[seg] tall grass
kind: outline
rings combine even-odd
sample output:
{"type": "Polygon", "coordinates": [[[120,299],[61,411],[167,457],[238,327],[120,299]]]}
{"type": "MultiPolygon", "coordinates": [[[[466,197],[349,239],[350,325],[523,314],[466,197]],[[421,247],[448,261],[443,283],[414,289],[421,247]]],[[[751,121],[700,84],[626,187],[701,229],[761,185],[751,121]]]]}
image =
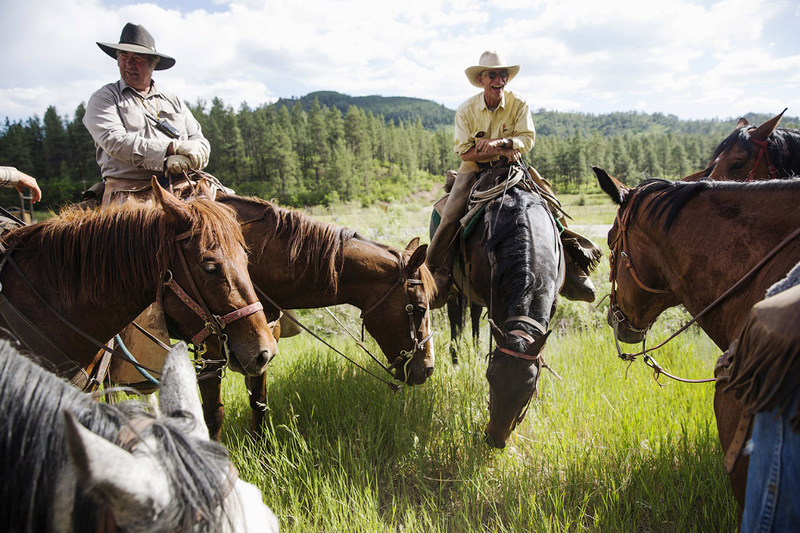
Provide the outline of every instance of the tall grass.
{"type": "MultiPolygon", "coordinates": [[[[435,311],[437,369],[427,383],[394,393],[307,335],[284,339],[268,373],[268,413],[263,440],[253,440],[248,434],[250,414],[242,378],[228,374],[223,389],[227,413],[223,437],[243,478],[258,485],[287,532],[579,532],[632,532],[735,531],[735,505],[721,466],[722,459],[712,407],[713,384],[655,383],[650,370],[640,360],[630,365],[617,359],[611,332],[604,322],[604,308],[562,300],[545,353],[548,362],[564,379],[559,381],[546,371],[540,381],[540,392],[504,450],[490,449],[481,435],[488,418],[485,354],[490,350],[485,329],[479,342],[459,341],[460,365],[449,364],[447,318],[442,310],[435,311]]],[[[693,328],[654,355],[671,373],[694,378],[710,376],[719,351],[702,332],[693,328]]],[[[370,362],[319,310],[300,313],[305,322],[327,333],[327,339],[357,361],[370,362]]],[[[373,238],[400,246],[409,238],[399,228],[423,224],[408,219],[367,225],[366,219],[393,214],[392,208],[374,215],[362,211],[364,227],[347,220],[338,222],[356,228],[398,226],[398,235],[380,234],[373,238]]],[[[650,337],[663,339],[686,315],[675,309],[656,325],[650,337]]],[[[607,264],[605,260],[595,280],[601,294],[607,291],[607,264]]],[[[357,313],[345,307],[334,310],[356,325],[357,313]]],[[[585,224],[611,223],[607,217],[585,224]]],[[[375,354],[380,352],[375,342],[367,342],[375,354]]]]}

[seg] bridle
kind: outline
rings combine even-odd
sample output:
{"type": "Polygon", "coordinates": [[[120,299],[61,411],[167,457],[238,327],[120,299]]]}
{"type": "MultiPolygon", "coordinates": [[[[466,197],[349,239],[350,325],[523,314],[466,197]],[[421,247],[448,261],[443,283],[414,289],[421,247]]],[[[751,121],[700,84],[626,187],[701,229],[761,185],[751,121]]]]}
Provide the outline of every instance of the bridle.
{"type": "Polygon", "coordinates": [[[619,325],[629,331],[646,335],[652,324],[642,327],[635,326],[622,311],[617,302],[616,294],[618,270],[623,260],[628,271],[634,281],[642,290],[654,294],[667,294],[671,291],[650,287],[642,282],[627,251],[627,230],[631,215],[630,207],[639,191],[637,190],[631,196],[627,203],[626,209],[620,208],[617,213],[615,222],[618,228],[617,236],[610,245],[610,252],[609,259],[610,267],[609,280],[611,284],[610,297],[610,309],[614,324],[615,339],[620,357],[623,355],[616,336],[619,325]]]}
{"type": "Polygon", "coordinates": [[[687,329],[736,290],[796,237],[800,236],[800,228],[798,228],[780,242],[734,284],[685,324],[665,340],[654,347],[646,348],[646,333],[652,325],[642,328],[638,328],[624,315],[616,302],[616,282],[618,267],[617,257],[626,259],[629,272],[637,285],[645,291],[656,294],[666,294],[671,291],[652,288],[642,283],[626,251],[627,242],[626,233],[630,216],[628,212],[634,198],[639,191],[635,190],[632,195],[625,209],[619,208],[615,222],[619,229],[617,236],[611,244],[610,263],[610,279],[611,283],[610,308],[614,321],[613,327],[615,341],[619,357],[626,361],[633,361],[639,355],[643,355],[645,363],[654,370],[654,377],[658,383],[658,375],[663,374],[675,380],[690,383],[697,383],[714,382],[715,378],[695,380],[680,378],[672,375],[664,370],[648,353],[662,347],[687,329]],[[631,331],[644,334],[641,351],[634,353],[623,353],[617,335],[618,329],[620,325],[631,331]]]}
{"type": "MultiPolygon", "coordinates": [[[[414,306],[411,302],[409,292],[411,286],[425,286],[421,279],[410,279],[405,276],[406,263],[404,258],[401,254],[397,254],[398,260],[398,277],[394,284],[388,289],[384,295],[371,306],[361,312],[362,329],[361,334],[363,343],[365,327],[365,317],[381,305],[397,290],[402,288],[405,301],[404,309],[407,315],[409,324],[409,335],[411,342],[412,350],[401,350],[399,356],[385,369],[391,374],[391,370],[402,367],[403,371],[404,383],[409,378],[407,368],[416,353],[423,350],[426,344],[431,340],[433,333],[430,327],[430,317],[428,312],[429,333],[419,340],[418,331],[414,319],[414,306]]],[[[426,309],[430,310],[427,300],[426,309]]]]}
{"type": "Polygon", "coordinates": [[[223,332],[227,325],[239,319],[247,317],[263,309],[263,305],[259,300],[221,316],[211,312],[199,291],[190,271],[181,242],[190,238],[193,234],[189,231],[176,236],[176,246],[183,270],[189,282],[190,288],[194,296],[194,300],[175,280],[171,271],[167,271],[167,278],[159,290],[158,301],[163,302],[163,289],[168,288],[205,323],[202,329],[192,337],[191,342],[197,349],[198,358],[206,352],[205,340],[211,335],[215,335],[220,340],[225,365],[229,361],[230,351],[228,345],[228,336],[223,332]]]}
{"type": "Polygon", "coordinates": [[[767,147],[769,142],[750,138],[751,142],[759,147],[755,160],[745,180],[747,182],[753,181],[756,179],[755,174],[755,170],[761,161],[764,157],[769,173],[769,179],[777,179],[779,176],[776,167],[771,163],[767,147]]]}
{"type": "MultiPolygon", "coordinates": [[[[491,354],[492,358],[500,354],[536,364],[537,373],[531,390],[526,401],[515,418],[511,428],[512,432],[524,419],[533,397],[538,394],[538,382],[543,368],[549,370],[557,379],[562,380],[561,376],[552,369],[545,360],[541,350],[536,355],[532,355],[522,352],[515,351],[498,345],[491,354]]],[[[543,324],[527,316],[511,316],[505,320],[504,327],[513,322],[523,322],[534,328],[539,334],[539,338],[548,336],[549,332],[543,324]]],[[[490,324],[506,338],[511,336],[523,339],[531,346],[538,340],[522,329],[514,329],[507,331],[496,327],[490,318],[490,324]]],[[[490,387],[489,408],[491,413],[492,396],[490,387]]]]}

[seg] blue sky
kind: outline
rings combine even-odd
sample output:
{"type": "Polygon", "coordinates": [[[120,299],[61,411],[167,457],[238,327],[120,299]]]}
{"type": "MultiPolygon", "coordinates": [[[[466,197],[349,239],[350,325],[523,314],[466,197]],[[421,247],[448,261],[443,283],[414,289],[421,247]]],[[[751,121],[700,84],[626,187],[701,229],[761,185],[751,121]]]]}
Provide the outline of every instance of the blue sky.
{"type": "Polygon", "coordinates": [[[161,87],[193,103],[218,97],[235,109],[245,102],[254,107],[284,97],[298,97],[317,90],[333,90],[352,95],[410,96],[432,100],[453,108],[476,91],[464,77],[464,69],[476,63],[482,51],[492,49],[523,69],[508,88],[526,96],[533,109],[601,113],[630,110],[673,114],[685,119],[735,118],[749,112],[776,114],[787,107],[789,116],[800,116],[800,4],[795,0],[662,0],[653,3],[636,0],[393,0],[308,0],[301,2],[245,0],[156,0],[146,3],[134,0],[27,0],[0,4],[0,44],[5,53],[0,58],[0,119],[20,120],[40,115],[52,104],[62,116],[68,116],[100,86],[119,78],[115,63],[96,46],[95,41],[116,42],[126,21],[143,24],[155,37],[158,50],[177,58],[176,66],[154,76],[161,87]]]}

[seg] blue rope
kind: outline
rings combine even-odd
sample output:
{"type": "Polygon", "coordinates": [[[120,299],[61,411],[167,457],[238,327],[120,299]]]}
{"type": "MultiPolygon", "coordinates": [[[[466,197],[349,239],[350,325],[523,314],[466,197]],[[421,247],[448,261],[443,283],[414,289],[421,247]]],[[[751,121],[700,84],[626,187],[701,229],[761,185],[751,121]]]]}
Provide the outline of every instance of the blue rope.
{"type": "Polygon", "coordinates": [[[157,386],[161,386],[160,385],[159,381],[155,378],[141,366],[132,354],[130,353],[118,333],[115,337],[115,339],[119,347],[123,354],[127,357],[129,362],[139,371],[146,380],[157,386]]]}

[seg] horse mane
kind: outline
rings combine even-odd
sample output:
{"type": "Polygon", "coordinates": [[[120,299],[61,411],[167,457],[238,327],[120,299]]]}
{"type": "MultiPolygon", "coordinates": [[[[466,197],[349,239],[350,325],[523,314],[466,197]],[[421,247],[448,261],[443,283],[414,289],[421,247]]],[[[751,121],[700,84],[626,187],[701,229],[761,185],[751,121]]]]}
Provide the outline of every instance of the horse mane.
{"type": "MultiPolygon", "coordinates": [[[[130,400],[113,405],[98,402],[23,356],[8,341],[0,340],[0,402],[3,406],[3,429],[0,433],[0,495],[0,522],[11,531],[48,531],[57,485],[68,459],[63,414],[66,409],[72,412],[84,426],[107,440],[114,442],[121,428],[133,417],[154,418],[142,401],[130,400]]],[[[157,456],[176,493],[168,530],[192,531],[198,516],[214,519],[216,509],[224,499],[218,475],[227,467],[228,457],[226,449],[218,443],[187,438],[181,430],[184,419],[157,419],[148,429],[164,449],[157,456]]],[[[84,491],[84,487],[76,486],[73,525],[75,531],[93,531],[97,526],[98,506],[84,491]]],[[[205,531],[218,531],[218,524],[201,523],[205,531]]]]}
{"type": "MultiPolygon", "coordinates": [[[[771,163],[777,170],[780,177],[787,177],[796,175],[800,173],[800,130],[785,128],[776,128],[767,140],[767,151],[771,163]]],[[[750,132],[756,126],[737,128],[722,141],[712,154],[710,161],[715,161],[717,157],[732,146],[738,146],[746,151],[749,157],[754,157],[757,148],[750,139],[750,132]]]]}
{"type": "MultiPolygon", "coordinates": [[[[289,251],[289,262],[297,267],[296,276],[302,276],[311,268],[315,281],[325,280],[334,292],[338,285],[339,275],[343,262],[343,248],[352,239],[361,237],[354,231],[348,228],[319,221],[299,211],[282,208],[256,197],[246,197],[245,200],[257,204],[262,210],[262,215],[258,220],[243,221],[242,224],[265,220],[265,231],[262,241],[264,249],[272,239],[285,242],[289,251]]],[[[263,249],[258,253],[265,253],[263,249]]]]}
{"type": "MultiPolygon", "coordinates": [[[[41,270],[41,278],[51,284],[51,289],[58,294],[62,305],[72,305],[78,302],[98,303],[118,295],[127,295],[139,293],[143,284],[150,284],[163,277],[175,251],[176,229],[165,221],[165,212],[153,203],[128,201],[122,204],[99,209],[89,209],[73,206],[65,208],[57,217],[12,231],[2,237],[3,244],[9,249],[30,252],[41,270]]],[[[245,246],[240,226],[229,207],[202,198],[186,200],[193,235],[198,235],[202,249],[219,248],[232,251],[237,246],[245,246]]]]}
{"type": "Polygon", "coordinates": [[[676,220],[681,210],[694,198],[703,192],[711,190],[721,191],[730,190],[741,191],[741,195],[748,195],[757,190],[769,190],[800,187],[800,179],[768,180],[749,182],[734,182],[701,180],[696,182],[674,181],[657,178],[651,178],[641,182],[635,189],[635,194],[629,195],[629,203],[626,207],[629,212],[629,221],[633,223],[646,201],[654,215],[650,221],[652,226],[663,219],[663,230],[668,231],[676,220]]]}
{"type": "MultiPolygon", "coordinates": [[[[492,202],[484,215],[490,218],[491,231],[486,246],[487,251],[495,256],[492,284],[497,294],[514,296],[517,300],[508,303],[519,311],[507,310],[513,315],[532,313],[538,313],[540,316],[530,316],[546,326],[549,321],[553,302],[546,302],[546,307],[534,308],[537,298],[544,289],[544,283],[537,275],[540,270],[535,263],[535,247],[534,236],[530,228],[529,211],[531,207],[541,206],[541,212],[551,218],[548,207],[540,197],[517,188],[511,188],[506,194],[503,202],[492,202]]],[[[519,323],[522,328],[527,326],[523,323],[519,323]]]]}

